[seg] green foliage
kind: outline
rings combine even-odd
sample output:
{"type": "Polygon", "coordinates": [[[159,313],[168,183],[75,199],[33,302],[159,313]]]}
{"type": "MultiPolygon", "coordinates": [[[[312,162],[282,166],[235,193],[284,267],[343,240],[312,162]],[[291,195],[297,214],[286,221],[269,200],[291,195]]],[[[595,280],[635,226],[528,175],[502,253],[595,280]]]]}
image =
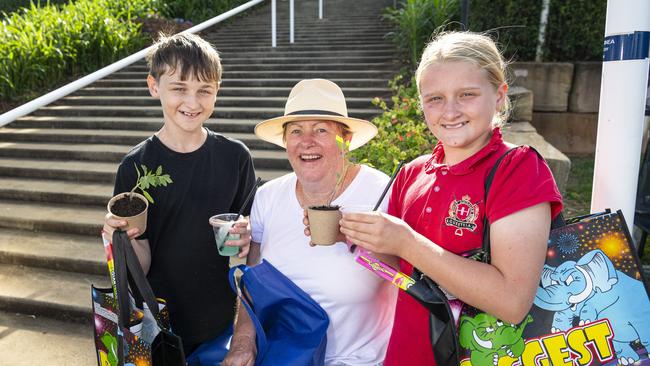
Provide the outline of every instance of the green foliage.
{"type": "MultiPolygon", "coordinates": [[[[543,61],[597,61],[602,59],[605,19],[607,0],[574,0],[570,1],[556,0],[551,0],[549,10],[543,57],[543,61]]],[[[542,1],[538,0],[517,1],[509,0],[473,0],[471,4],[469,26],[471,31],[487,31],[494,30],[507,58],[519,61],[530,61],[535,59],[542,1]]]]}
{"type": "MultiPolygon", "coordinates": [[[[603,40],[607,0],[550,0],[550,4],[543,55],[543,61],[598,61],[602,59],[603,40]]],[[[537,44],[542,0],[471,0],[468,23],[470,31],[490,33],[500,45],[506,59],[516,61],[530,61],[535,59],[537,44]]],[[[407,56],[409,65],[412,69],[416,68],[423,48],[434,30],[441,26],[448,30],[459,28],[453,23],[459,19],[460,8],[457,0],[404,0],[397,9],[387,8],[384,16],[397,28],[388,35],[407,56]]]]}
{"type": "Polygon", "coordinates": [[[515,1],[511,0],[475,0],[470,2],[469,25],[469,30],[478,32],[489,31],[498,42],[506,59],[523,60],[534,60],[535,58],[542,0],[515,1]]]}
{"type": "Polygon", "coordinates": [[[134,192],[138,188],[151,204],[155,203],[152,197],[146,190],[151,187],[166,186],[173,182],[169,175],[170,174],[162,174],[162,166],[158,166],[155,172],[153,170],[149,170],[145,165],[141,165],[142,173],[140,171],[137,166],[134,164],[137,174],[136,184],[130,192],[134,192]]]}
{"type": "Polygon", "coordinates": [[[179,18],[198,23],[221,14],[231,9],[248,1],[249,0],[163,0],[166,4],[163,14],[169,18],[179,18]]]}
{"type": "Polygon", "coordinates": [[[32,2],[37,3],[35,4],[43,6],[47,5],[64,4],[68,3],[68,0],[0,0],[0,12],[9,13],[13,12],[21,8],[29,8],[32,2]]]}
{"type": "Polygon", "coordinates": [[[430,39],[433,32],[440,27],[445,27],[451,29],[449,23],[459,19],[459,4],[458,0],[404,0],[398,8],[387,8],[384,13],[384,16],[396,29],[388,34],[391,39],[400,49],[405,54],[409,64],[414,69],[417,67],[423,48],[430,39]]]}
{"type": "Polygon", "coordinates": [[[159,4],[158,0],[78,0],[70,4],[59,6],[39,6],[33,3],[28,7],[7,15],[0,24],[0,97],[6,101],[26,100],[44,90],[50,89],[72,75],[91,72],[100,67],[124,57],[144,47],[145,38],[139,33],[139,25],[132,21],[135,17],[143,17],[154,12],[159,4]]]}
{"type": "Polygon", "coordinates": [[[435,137],[431,134],[424,120],[420,106],[418,94],[414,79],[407,83],[403,81],[404,77],[400,75],[389,83],[394,94],[391,98],[392,107],[386,101],[376,98],[372,102],[382,108],[383,113],[372,121],[378,128],[378,135],[366,144],[350,153],[351,157],[358,162],[370,165],[390,175],[400,160],[407,162],[423,154],[430,153],[436,141],[435,137]]]}
{"type": "Polygon", "coordinates": [[[607,0],[573,0],[569,2],[553,0],[550,7],[544,51],[544,61],[601,61],[603,53],[603,43],[605,31],[605,25],[607,0]]]}

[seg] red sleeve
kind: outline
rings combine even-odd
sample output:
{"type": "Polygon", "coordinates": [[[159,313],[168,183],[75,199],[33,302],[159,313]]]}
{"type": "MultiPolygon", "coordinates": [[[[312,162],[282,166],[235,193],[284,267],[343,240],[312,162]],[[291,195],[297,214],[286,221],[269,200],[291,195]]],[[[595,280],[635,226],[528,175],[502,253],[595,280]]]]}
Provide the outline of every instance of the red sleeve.
{"type": "Polygon", "coordinates": [[[556,217],[562,210],[562,199],[550,169],[545,161],[533,150],[527,146],[522,146],[507,155],[499,166],[489,191],[487,202],[487,213],[490,223],[518,211],[548,201],[551,205],[552,218],[556,217]]]}

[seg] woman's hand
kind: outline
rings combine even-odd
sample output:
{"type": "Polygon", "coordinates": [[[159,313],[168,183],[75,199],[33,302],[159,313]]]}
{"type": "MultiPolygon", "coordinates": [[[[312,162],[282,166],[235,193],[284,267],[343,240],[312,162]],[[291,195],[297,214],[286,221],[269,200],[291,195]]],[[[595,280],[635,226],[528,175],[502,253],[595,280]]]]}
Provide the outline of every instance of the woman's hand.
{"type": "Polygon", "coordinates": [[[347,241],[352,244],[358,245],[372,252],[403,257],[403,253],[408,244],[415,242],[415,233],[405,222],[400,219],[384,213],[378,212],[371,212],[369,213],[344,213],[343,217],[340,221],[341,231],[345,236],[347,241]]]}
{"type": "MultiPolygon", "coordinates": [[[[305,225],[304,234],[309,237],[311,236],[310,225],[309,221],[308,212],[305,208],[303,211],[303,224],[305,225]]],[[[344,234],[339,231],[336,238],[336,242],[346,242],[346,238],[344,234]]],[[[317,245],[315,244],[314,244],[310,239],[309,245],[313,247],[317,245]]],[[[350,243],[348,243],[349,247],[350,243]]]]}
{"type": "MultiPolygon", "coordinates": [[[[103,231],[106,235],[107,239],[112,240],[113,232],[116,230],[126,226],[127,222],[123,219],[119,219],[111,214],[110,212],[105,215],[104,227],[103,225],[103,231]]],[[[126,232],[130,240],[132,240],[141,235],[141,234],[138,228],[131,228],[126,232]]]]}
{"type": "Polygon", "coordinates": [[[242,335],[234,335],[231,341],[229,352],[221,364],[223,366],[253,366],[256,358],[256,351],[255,340],[253,337],[242,335]]]}
{"type": "Polygon", "coordinates": [[[235,246],[240,247],[240,251],[238,255],[239,258],[243,258],[247,256],[250,248],[251,236],[251,230],[250,223],[247,217],[240,217],[229,230],[229,234],[239,234],[240,238],[237,240],[227,240],[223,245],[230,246],[235,246]]]}

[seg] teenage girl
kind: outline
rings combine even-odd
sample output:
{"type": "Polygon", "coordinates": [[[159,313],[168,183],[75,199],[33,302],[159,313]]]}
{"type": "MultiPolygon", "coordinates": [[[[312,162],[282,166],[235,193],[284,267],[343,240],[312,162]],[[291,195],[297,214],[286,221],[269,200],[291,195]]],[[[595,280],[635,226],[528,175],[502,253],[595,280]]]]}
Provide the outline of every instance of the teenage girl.
{"type": "MultiPolygon", "coordinates": [[[[488,36],[467,32],[454,32],[440,35],[427,45],[415,75],[422,107],[427,126],[439,141],[431,153],[417,158],[402,169],[394,182],[387,214],[380,213],[344,214],[340,229],[350,242],[373,252],[401,257],[400,270],[410,275],[415,267],[462,301],[508,322],[519,323],[531,308],[545,258],[551,221],[562,210],[562,199],[548,166],[532,149],[523,146],[508,154],[501,163],[490,188],[486,207],[484,196],[484,180],[497,159],[512,147],[503,141],[500,127],[506,119],[509,106],[505,76],[505,61],[494,43],[488,36]],[[482,247],[484,214],[490,223],[491,260],[488,264],[465,258],[460,254],[482,247]]],[[[429,337],[428,311],[407,294],[399,292],[394,325],[384,365],[435,365],[429,337]]]]}

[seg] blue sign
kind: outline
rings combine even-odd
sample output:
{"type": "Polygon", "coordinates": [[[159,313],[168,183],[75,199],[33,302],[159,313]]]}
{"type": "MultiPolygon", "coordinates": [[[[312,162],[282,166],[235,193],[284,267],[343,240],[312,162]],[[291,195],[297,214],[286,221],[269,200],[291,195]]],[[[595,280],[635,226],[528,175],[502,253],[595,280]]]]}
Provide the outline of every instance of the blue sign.
{"type": "Polygon", "coordinates": [[[637,60],[648,58],[650,49],[650,32],[646,31],[637,31],[633,33],[610,36],[605,37],[604,46],[603,61],[637,60]]]}

